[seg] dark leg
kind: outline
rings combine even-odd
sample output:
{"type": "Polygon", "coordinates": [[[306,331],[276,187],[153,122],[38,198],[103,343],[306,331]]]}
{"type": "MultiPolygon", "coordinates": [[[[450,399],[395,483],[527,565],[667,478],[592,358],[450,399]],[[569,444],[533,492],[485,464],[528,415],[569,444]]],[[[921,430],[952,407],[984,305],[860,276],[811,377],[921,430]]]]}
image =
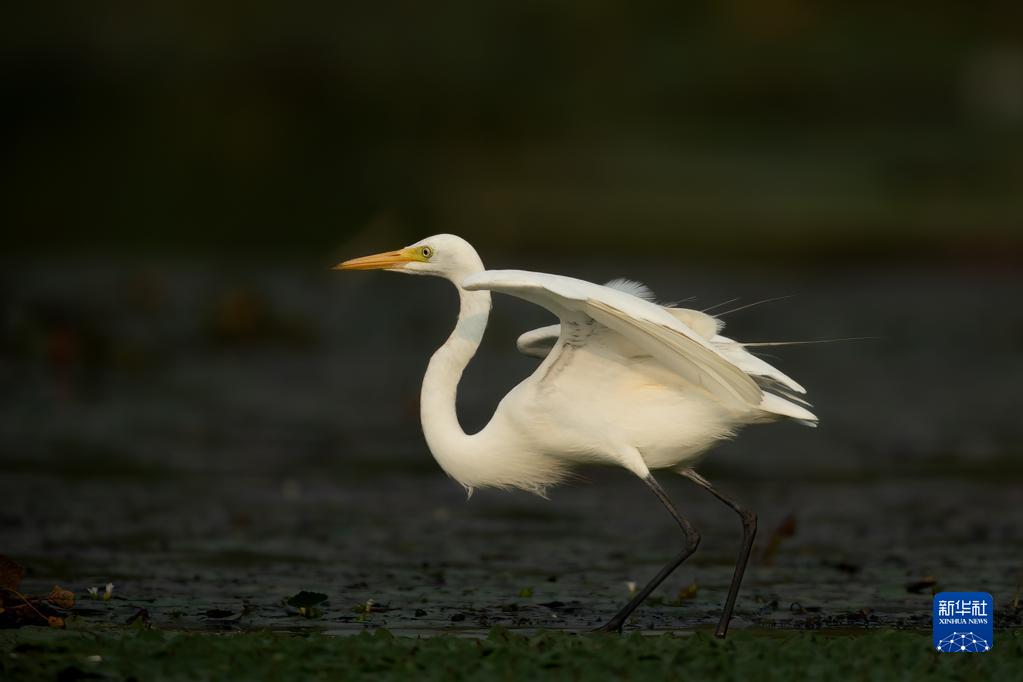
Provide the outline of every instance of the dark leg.
{"type": "Polygon", "coordinates": [[[636,608],[645,601],[652,591],[695,551],[700,541],[700,536],[687,520],[680,515],[671,501],[653,477],[648,474],[644,481],[664,505],[681,528],[683,535],[683,547],[680,553],[665,565],[608,623],[601,627],[598,631],[611,632],[620,632],[625,622],[636,608]]]}
{"type": "Polygon", "coordinates": [[[737,561],[734,571],[725,606],[715,634],[719,638],[725,638],[737,596],[751,552],[757,528],[757,516],[721,494],[705,479],[694,471],[686,470],[681,473],[706,490],[732,509],[739,515],[742,524],[743,536],[737,561]]]}

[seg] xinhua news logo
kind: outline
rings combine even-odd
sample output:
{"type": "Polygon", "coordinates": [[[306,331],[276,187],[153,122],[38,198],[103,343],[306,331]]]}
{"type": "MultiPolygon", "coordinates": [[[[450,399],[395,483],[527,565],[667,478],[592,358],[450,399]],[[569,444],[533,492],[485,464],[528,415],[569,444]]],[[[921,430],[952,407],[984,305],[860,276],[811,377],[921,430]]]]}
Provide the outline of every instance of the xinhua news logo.
{"type": "Polygon", "coordinates": [[[950,653],[981,653],[989,651],[994,646],[993,633],[993,617],[994,607],[992,595],[985,592],[942,592],[933,597],[933,642],[937,652],[950,653]]]}

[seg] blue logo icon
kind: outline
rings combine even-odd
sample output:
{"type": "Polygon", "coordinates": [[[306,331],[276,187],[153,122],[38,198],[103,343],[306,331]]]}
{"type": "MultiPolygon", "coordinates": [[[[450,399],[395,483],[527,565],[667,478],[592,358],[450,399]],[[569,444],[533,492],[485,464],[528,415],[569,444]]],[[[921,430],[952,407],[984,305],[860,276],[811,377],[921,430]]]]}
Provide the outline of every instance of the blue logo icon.
{"type": "Polygon", "coordinates": [[[947,653],[980,653],[988,651],[993,647],[993,625],[994,605],[992,596],[985,592],[942,592],[933,597],[933,642],[937,651],[947,653]]]}

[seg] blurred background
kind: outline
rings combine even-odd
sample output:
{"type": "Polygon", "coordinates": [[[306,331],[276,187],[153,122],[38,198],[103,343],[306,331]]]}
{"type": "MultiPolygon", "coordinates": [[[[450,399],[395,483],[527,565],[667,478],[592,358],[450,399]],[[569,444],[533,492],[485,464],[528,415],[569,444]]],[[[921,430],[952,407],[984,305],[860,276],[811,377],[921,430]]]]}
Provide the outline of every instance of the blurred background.
{"type": "MultiPolygon", "coordinates": [[[[258,624],[285,617],[273,600],[285,592],[315,586],[332,595],[332,623],[408,627],[586,624],[625,599],[624,584],[655,572],[674,536],[654,501],[620,473],[586,473],[592,484],[554,491],[554,501],[482,492],[468,504],[432,461],[418,429],[418,385],[428,357],[453,324],[457,300],[445,282],[328,270],[337,260],[400,247],[436,232],[454,232],[473,242],[488,266],[543,270],[601,281],[624,275],[647,282],[663,299],[721,311],[775,296],[790,297],[728,315],[729,334],[750,341],[877,337],[867,341],[779,348],[768,358],[807,386],[823,424],[815,433],[789,425],[752,430],[710,457],[703,473],[762,513],[762,554],[739,609],[748,624],[924,623],[932,588],[990,589],[1006,623],[1019,623],[1023,424],[1017,396],[1023,361],[1023,13],[1019,3],[822,6],[800,0],[734,0],[709,5],[499,2],[248,5],[242,10],[178,3],[14,7],[3,22],[0,182],[2,336],[0,340],[0,549],[30,566],[29,581],[125,585],[125,602],[87,617],[116,619],[146,599],[156,620],[198,625],[213,606],[258,624]],[[390,607],[352,615],[367,598],[390,607]]],[[[679,481],[670,487],[705,532],[701,555],[665,588],[666,601],[696,578],[704,587],[688,608],[651,609],[654,626],[711,623],[724,596],[738,523],[679,481]]],[[[459,394],[465,428],[475,430],[534,362],[515,353],[514,338],[549,317],[524,303],[500,297],[486,341],[459,394]]]]}

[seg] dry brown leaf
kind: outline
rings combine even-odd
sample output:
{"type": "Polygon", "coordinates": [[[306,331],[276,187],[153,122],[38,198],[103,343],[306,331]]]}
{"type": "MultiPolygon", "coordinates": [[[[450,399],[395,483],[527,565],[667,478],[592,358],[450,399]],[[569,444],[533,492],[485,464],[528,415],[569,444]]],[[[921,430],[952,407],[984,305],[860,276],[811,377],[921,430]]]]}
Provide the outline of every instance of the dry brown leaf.
{"type": "Polygon", "coordinates": [[[59,586],[55,585],[45,600],[56,607],[63,609],[70,609],[74,607],[75,603],[75,597],[74,593],[59,586]]]}
{"type": "Polygon", "coordinates": [[[0,588],[17,589],[18,586],[25,573],[25,567],[4,555],[0,555],[0,588]]]}
{"type": "MultiPolygon", "coordinates": [[[[74,594],[58,586],[54,587],[45,599],[35,596],[26,596],[13,587],[1,586],[0,593],[3,597],[0,601],[0,628],[16,628],[28,625],[47,625],[54,628],[65,628],[64,618],[49,613],[57,609],[71,609],[74,604],[74,594]]],[[[25,570],[5,557],[1,557],[5,560],[4,567],[7,571],[7,575],[20,580],[20,574],[25,570]]]]}
{"type": "Polygon", "coordinates": [[[29,602],[25,601],[15,606],[9,606],[0,617],[0,621],[3,627],[21,627],[25,625],[36,625],[43,624],[47,618],[29,602]]]}

